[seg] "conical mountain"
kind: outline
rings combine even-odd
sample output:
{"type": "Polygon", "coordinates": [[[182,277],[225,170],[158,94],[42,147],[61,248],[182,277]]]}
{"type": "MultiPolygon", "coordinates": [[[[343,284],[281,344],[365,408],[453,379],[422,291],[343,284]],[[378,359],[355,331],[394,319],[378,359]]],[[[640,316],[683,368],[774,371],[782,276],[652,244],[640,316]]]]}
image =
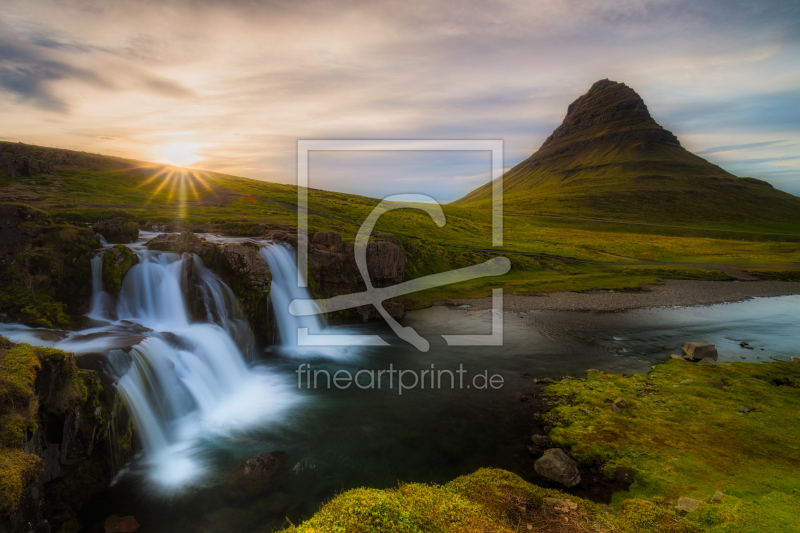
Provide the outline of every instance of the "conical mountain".
{"type": "MultiPolygon", "coordinates": [[[[800,198],[775,189],[768,183],[757,179],[737,177],[683,148],[675,135],[660,126],[651,116],[642,98],[632,89],[624,84],[605,79],[594,83],[587,93],[579,97],[569,106],[564,120],[533,155],[507,172],[503,180],[505,211],[510,214],[550,215],[677,224],[694,223],[733,223],[755,221],[800,222],[800,198]]],[[[458,206],[477,206],[491,201],[491,187],[488,183],[453,203],[458,206]]]]}

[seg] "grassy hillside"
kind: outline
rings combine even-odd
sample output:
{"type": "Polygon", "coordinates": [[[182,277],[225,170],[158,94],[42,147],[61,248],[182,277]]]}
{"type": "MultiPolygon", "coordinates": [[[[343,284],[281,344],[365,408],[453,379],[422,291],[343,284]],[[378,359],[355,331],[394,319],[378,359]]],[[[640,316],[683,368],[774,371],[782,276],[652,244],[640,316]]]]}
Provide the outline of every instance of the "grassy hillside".
{"type": "MultiPolygon", "coordinates": [[[[669,227],[525,216],[506,216],[504,223],[504,244],[501,252],[512,259],[512,270],[506,277],[486,279],[457,288],[462,295],[489,295],[491,287],[504,286],[521,294],[559,290],[629,289],[664,278],[724,279],[728,276],[708,273],[709,267],[633,266],[646,260],[673,263],[704,263],[783,267],[800,262],[800,223],[717,224],[718,228],[699,227],[669,227]]],[[[0,142],[0,151],[12,149],[34,156],[57,161],[53,170],[31,176],[12,177],[0,169],[0,202],[24,203],[42,209],[55,218],[80,224],[123,215],[141,224],[179,221],[182,225],[198,225],[222,232],[262,235],[265,227],[293,229],[296,224],[296,187],[215,173],[82,153],[0,142]]],[[[491,205],[480,202],[474,205],[444,205],[447,224],[439,229],[426,213],[416,210],[395,211],[381,217],[376,229],[397,234],[409,252],[408,277],[417,277],[486,260],[491,254],[491,205]]],[[[336,231],[352,242],[362,221],[379,201],[372,198],[311,189],[309,193],[310,207],[309,223],[312,231],[336,231]]],[[[412,305],[422,305],[443,295],[444,289],[413,295],[412,305]]]]}
{"type": "MultiPolygon", "coordinates": [[[[658,223],[676,225],[800,222],[800,199],[777,189],[762,180],[737,177],[682,148],[677,138],[654,121],[640,97],[624,84],[602,80],[571,104],[565,120],[535,154],[510,170],[503,177],[505,211],[509,213],[564,216],[658,223]]],[[[491,187],[488,183],[455,202],[456,206],[479,207],[491,201],[491,187]]]]}

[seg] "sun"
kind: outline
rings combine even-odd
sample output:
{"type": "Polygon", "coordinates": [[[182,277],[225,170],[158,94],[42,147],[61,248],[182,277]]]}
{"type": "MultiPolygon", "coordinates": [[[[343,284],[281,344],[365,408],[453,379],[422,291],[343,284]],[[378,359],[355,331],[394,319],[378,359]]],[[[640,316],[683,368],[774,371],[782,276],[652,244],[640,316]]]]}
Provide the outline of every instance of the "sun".
{"type": "Polygon", "coordinates": [[[198,143],[180,142],[176,142],[158,148],[155,152],[158,162],[165,163],[176,166],[185,166],[203,159],[195,153],[202,145],[198,143]]]}

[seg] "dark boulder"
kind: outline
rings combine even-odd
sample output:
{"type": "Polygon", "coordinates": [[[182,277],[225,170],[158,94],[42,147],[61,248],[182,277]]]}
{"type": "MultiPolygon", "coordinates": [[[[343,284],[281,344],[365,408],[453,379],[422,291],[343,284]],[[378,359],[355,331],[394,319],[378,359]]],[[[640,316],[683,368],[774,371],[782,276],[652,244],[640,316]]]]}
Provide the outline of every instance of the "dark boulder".
{"type": "Polygon", "coordinates": [[[241,480],[257,480],[262,481],[271,478],[285,462],[289,456],[285,452],[279,451],[267,453],[250,459],[244,462],[241,476],[241,480]]]}
{"type": "Polygon", "coordinates": [[[576,462],[559,448],[552,448],[545,451],[542,457],[534,463],[534,470],[541,476],[551,481],[555,482],[568,488],[574,487],[580,483],[581,477],[576,462]]]}

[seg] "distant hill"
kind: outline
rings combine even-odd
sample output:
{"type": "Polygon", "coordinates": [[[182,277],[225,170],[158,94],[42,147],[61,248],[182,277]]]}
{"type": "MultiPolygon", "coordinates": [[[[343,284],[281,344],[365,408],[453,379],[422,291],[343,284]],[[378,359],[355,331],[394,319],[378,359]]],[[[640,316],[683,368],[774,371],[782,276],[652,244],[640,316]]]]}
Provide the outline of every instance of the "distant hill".
{"type": "MultiPolygon", "coordinates": [[[[800,198],[774,188],[766,181],[735,176],[683,148],[676,136],[655,122],[641,97],[627,85],[605,79],[599,81],[569,106],[564,121],[548,138],[536,153],[507,172],[503,180],[505,212],[509,213],[581,217],[675,224],[749,222],[761,221],[790,222],[800,221],[800,198]]],[[[451,204],[467,208],[491,202],[491,184],[486,184],[451,204]]]]}

